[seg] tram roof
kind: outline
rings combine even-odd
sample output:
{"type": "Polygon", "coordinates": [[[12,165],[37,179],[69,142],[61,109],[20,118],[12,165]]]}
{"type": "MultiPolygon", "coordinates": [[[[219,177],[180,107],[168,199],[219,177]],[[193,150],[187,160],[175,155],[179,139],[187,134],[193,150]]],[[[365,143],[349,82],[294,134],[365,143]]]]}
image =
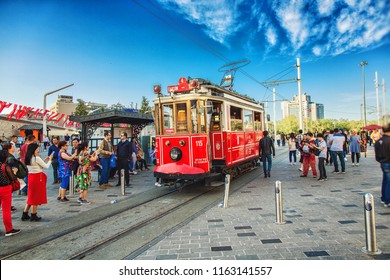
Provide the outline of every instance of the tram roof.
{"type": "Polygon", "coordinates": [[[113,124],[118,123],[126,123],[134,125],[146,125],[150,123],[154,122],[152,114],[148,113],[133,112],[129,112],[121,110],[109,110],[111,111],[106,111],[94,114],[83,116],[70,116],[70,120],[75,122],[84,123],[109,123],[113,124]]]}

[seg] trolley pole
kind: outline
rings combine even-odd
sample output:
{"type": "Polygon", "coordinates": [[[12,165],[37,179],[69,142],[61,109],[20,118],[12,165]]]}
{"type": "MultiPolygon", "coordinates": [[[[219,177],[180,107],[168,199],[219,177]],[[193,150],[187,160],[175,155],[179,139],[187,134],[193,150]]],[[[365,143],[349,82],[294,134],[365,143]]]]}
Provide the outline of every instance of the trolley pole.
{"type": "Polygon", "coordinates": [[[229,195],[230,185],[230,174],[226,174],[225,179],[225,190],[224,199],[223,208],[228,208],[229,195]]]}
{"type": "Polygon", "coordinates": [[[123,197],[125,194],[125,184],[124,179],[125,181],[124,174],[125,170],[123,169],[120,170],[121,186],[121,193],[123,197]]]}
{"type": "Polygon", "coordinates": [[[283,212],[282,193],[282,185],[281,181],[276,181],[275,186],[275,196],[276,214],[276,222],[274,223],[281,225],[287,223],[283,221],[283,212]]]}
{"type": "Polygon", "coordinates": [[[367,193],[363,196],[364,208],[365,227],[366,247],[362,247],[362,251],[370,255],[377,255],[383,253],[377,248],[376,241],[376,228],[375,217],[374,198],[372,194],[368,193],[367,193]]]}

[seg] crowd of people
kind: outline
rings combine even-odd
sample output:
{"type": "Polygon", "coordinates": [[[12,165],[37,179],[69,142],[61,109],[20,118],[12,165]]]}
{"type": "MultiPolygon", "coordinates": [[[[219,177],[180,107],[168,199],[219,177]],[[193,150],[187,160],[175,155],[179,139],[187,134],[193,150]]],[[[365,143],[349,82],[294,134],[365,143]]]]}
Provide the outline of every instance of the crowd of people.
{"type": "MultiPolygon", "coordinates": [[[[77,138],[62,140],[56,136],[52,137],[52,145],[48,148],[47,157],[42,158],[40,154],[40,146],[33,135],[27,136],[23,145],[17,148],[17,136],[12,136],[10,142],[0,145],[0,202],[2,209],[3,221],[6,231],[6,236],[13,236],[21,231],[12,227],[11,213],[17,210],[12,204],[12,184],[16,181],[21,187],[20,193],[27,196],[21,219],[23,221],[39,222],[42,218],[38,214],[38,207],[47,203],[47,175],[43,170],[52,167],[53,175],[53,185],[59,184],[59,190],[57,200],[61,202],[69,202],[66,193],[69,188],[72,172],[75,177],[75,189],[79,195],[77,202],[82,205],[91,203],[87,198],[88,191],[91,187],[92,179],[91,173],[93,165],[100,168],[99,186],[102,190],[113,186],[107,182],[113,169],[110,165],[111,157],[115,159],[116,165],[115,170],[119,173],[121,169],[124,169],[126,186],[130,186],[130,174],[135,175],[140,171],[149,168],[137,137],[132,137],[129,142],[126,132],[121,133],[119,142],[114,148],[111,143],[111,132],[105,132],[104,138],[100,145],[95,151],[91,152],[88,142],[82,142],[77,138]],[[18,178],[17,173],[21,163],[26,167],[26,173],[24,177],[18,178]]],[[[155,148],[154,140],[150,152],[150,157],[156,165],[155,148]]],[[[118,186],[121,185],[121,177],[118,173],[118,186]]]]}
{"type": "MultiPolygon", "coordinates": [[[[100,166],[99,188],[104,189],[114,187],[108,183],[114,169],[118,174],[118,181],[116,186],[125,185],[130,186],[130,176],[145,169],[149,169],[145,159],[145,155],[136,136],[129,139],[126,132],[120,133],[120,140],[116,146],[112,145],[111,134],[108,130],[96,151],[91,151],[87,142],[81,142],[77,138],[60,141],[59,137],[52,137],[52,144],[49,148],[47,157],[41,158],[39,146],[33,135],[27,136],[24,144],[17,148],[17,137],[13,136],[9,142],[0,146],[0,200],[4,226],[6,230],[6,236],[13,236],[21,231],[13,228],[11,215],[16,209],[12,204],[12,193],[14,183],[21,186],[21,193],[27,196],[26,203],[21,217],[22,221],[40,222],[41,218],[38,214],[38,207],[47,203],[47,195],[46,190],[47,176],[43,170],[52,167],[54,180],[52,184],[59,184],[58,201],[64,203],[69,201],[66,195],[71,180],[72,172],[76,179],[76,189],[79,195],[77,200],[80,205],[90,204],[87,195],[92,183],[91,171],[93,166],[100,166]],[[26,172],[24,176],[20,175],[19,169],[26,167],[26,172]],[[124,183],[120,173],[124,169],[124,183]],[[112,160],[116,166],[112,167],[112,160]]],[[[366,153],[367,147],[371,142],[375,147],[375,158],[380,164],[383,175],[381,195],[381,201],[385,207],[390,207],[390,125],[385,125],[382,129],[382,133],[375,131],[371,133],[354,130],[348,131],[337,128],[314,134],[310,132],[304,134],[301,129],[297,134],[293,132],[276,140],[277,145],[288,146],[289,154],[288,161],[291,166],[300,163],[301,177],[308,177],[311,170],[311,176],[322,182],[327,181],[329,171],[325,166],[333,166],[332,173],[337,174],[343,174],[347,172],[346,163],[350,154],[351,167],[359,167],[362,153],[366,153]]],[[[263,131],[263,137],[259,143],[259,155],[262,163],[265,178],[271,177],[272,159],[275,155],[275,140],[270,137],[268,131],[263,131]]],[[[155,140],[153,140],[148,154],[153,164],[157,165],[155,140]]],[[[161,186],[161,182],[156,178],[155,186],[161,186]]]]}
{"type": "MultiPolygon", "coordinates": [[[[350,155],[352,167],[359,167],[362,153],[366,153],[368,144],[374,145],[376,159],[380,164],[383,175],[381,195],[381,202],[386,207],[390,207],[390,124],[383,126],[381,134],[378,129],[370,133],[362,130],[353,129],[349,132],[343,129],[335,128],[332,130],[325,130],[321,133],[314,134],[310,132],[304,133],[301,129],[297,134],[293,132],[286,137],[284,133],[276,135],[276,142],[278,146],[284,146],[287,142],[289,153],[289,165],[297,165],[297,153],[299,153],[299,161],[301,165],[298,170],[302,172],[300,177],[308,177],[310,169],[312,177],[321,182],[327,181],[328,177],[326,169],[326,166],[333,166],[331,173],[338,174],[346,174],[346,169],[347,155],[350,155]]],[[[263,164],[264,178],[271,177],[272,159],[275,155],[274,139],[270,137],[268,131],[263,131],[263,137],[259,143],[259,155],[260,159],[263,164]]]]}

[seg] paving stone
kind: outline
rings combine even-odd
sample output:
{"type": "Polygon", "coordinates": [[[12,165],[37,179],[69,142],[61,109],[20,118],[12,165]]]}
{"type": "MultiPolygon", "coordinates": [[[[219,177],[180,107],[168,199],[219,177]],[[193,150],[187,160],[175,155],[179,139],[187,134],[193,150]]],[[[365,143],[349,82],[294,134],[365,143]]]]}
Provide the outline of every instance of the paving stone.
{"type": "Polygon", "coordinates": [[[261,243],[266,244],[281,243],[283,242],[279,239],[263,239],[265,240],[261,240],[261,243]]]}
{"type": "Polygon", "coordinates": [[[211,251],[231,251],[232,249],[232,247],[230,246],[219,246],[217,247],[211,247],[211,251]]]}
{"type": "Polygon", "coordinates": [[[329,256],[329,254],[325,251],[312,251],[310,252],[304,252],[304,254],[308,257],[316,257],[325,256],[329,256]]]}

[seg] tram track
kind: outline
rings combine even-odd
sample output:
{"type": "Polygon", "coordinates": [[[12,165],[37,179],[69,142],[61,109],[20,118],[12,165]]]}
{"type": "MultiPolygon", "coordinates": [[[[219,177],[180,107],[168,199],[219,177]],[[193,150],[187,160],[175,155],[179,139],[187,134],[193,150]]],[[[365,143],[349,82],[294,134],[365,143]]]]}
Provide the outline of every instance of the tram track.
{"type": "MultiPolygon", "coordinates": [[[[171,189],[156,189],[148,194],[144,193],[134,198],[138,203],[130,199],[119,204],[109,205],[94,210],[96,217],[86,220],[73,220],[66,226],[53,229],[42,229],[35,240],[18,246],[1,254],[0,259],[133,259],[172,232],[186,224],[220,202],[223,197],[223,188],[202,186],[185,187],[181,193],[171,189]]],[[[256,168],[257,172],[251,171],[231,182],[231,194],[237,191],[250,182],[262,175],[262,168],[256,168]]],[[[284,153],[275,157],[275,163],[277,163],[284,153]]]]}

